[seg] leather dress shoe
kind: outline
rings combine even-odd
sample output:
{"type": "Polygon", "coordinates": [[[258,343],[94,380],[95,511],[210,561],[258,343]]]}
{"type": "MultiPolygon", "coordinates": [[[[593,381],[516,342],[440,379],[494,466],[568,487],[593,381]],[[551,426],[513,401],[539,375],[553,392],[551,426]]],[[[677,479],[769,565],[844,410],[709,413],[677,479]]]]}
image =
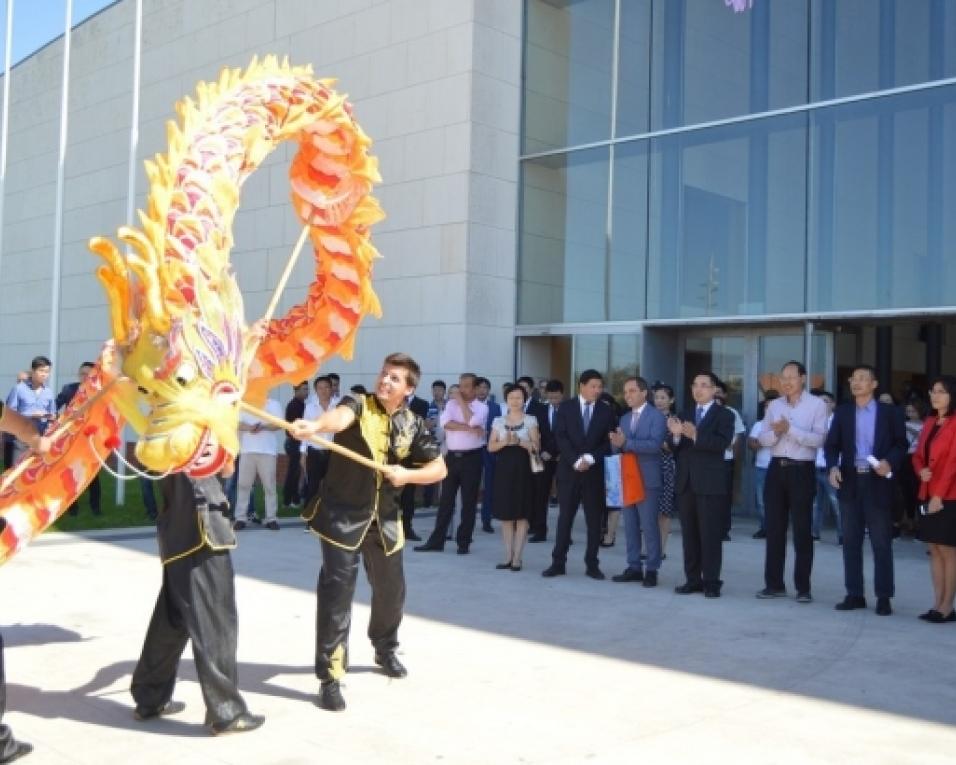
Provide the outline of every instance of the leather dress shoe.
{"type": "Polygon", "coordinates": [[[546,535],[540,535],[536,534],[531,536],[528,540],[529,543],[541,543],[547,541],[546,535]]]}
{"type": "Polygon", "coordinates": [[[766,587],[756,593],[756,598],[761,599],[767,599],[784,598],[788,595],[786,589],[777,589],[766,587]]]}
{"type": "Polygon", "coordinates": [[[510,570],[511,568],[511,564],[512,563],[509,562],[505,563],[500,563],[495,566],[496,570],[503,570],[507,569],[510,570]]]}
{"type": "Polygon", "coordinates": [[[752,536],[753,539],[765,539],[766,537],[766,532],[763,530],[758,529],[752,536]]]}
{"type": "Polygon", "coordinates": [[[617,582],[640,582],[644,580],[644,576],[643,571],[638,569],[626,568],[621,574],[612,576],[612,581],[617,582]]]}
{"type": "Polygon", "coordinates": [[[409,541],[421,541],[422,538],[416,534],[414,530],[409,527],[404,533],[405,539],[409,541]]]}
{"type": "Polygon", "coordinates": [[[346,703],[341,693],[339,680],[328,680],[321,683],[317,704],[323,709],[336,712],[345,710],[346,703]]]}
{"type": "Polygon", "coordinates": [[[457,555],[464,555],[469,554],[470,550],[468,545],[459,545],[457,549],[457,555]]]}
{"type": "Polygon", "coordinates": [[[606,578],[602,571],[596,566],[586,568],[586,576],[596,580],[603,580],[606,578]]]}
{"type": "Polygon", "coordinates": [[[9,763],[29,754],[33,751],[33,746],[30,744],[25,742],[17,741],[13,752],[5,758],[0,759],[0,763],[9,763]]]}
{"type": "Polygon", "coordinates": [[[938,622],[943,618],[941,613],[934,609],[931,609],[926,612],[918,616],[919,619],[930,622],[938,622]]]}
{"type": "Polygon", "coordinates": [[[866,608],[866,601],[864,596],[853,596],[847,595],[842,602],[835,605],[835,610],[842,611],[847,611],[866,608]]]}
{"type": "Polygon", "coordinates": [[[711,599],[718,598],[721,596],[720,587],[708,586],[703,589],[704,597],[711,599]]]}
{"type": "Polygon", "coordinates": [[[658,572],[648,570],[644,575],[642,586],[647,588],[656,587],[658,583],[658,572]]]}
{"type": "Polygon", "coordinates": [[[443,546],[439,546],[434,544],[429,543],[425,543],[425,544],[414,547],[414,551],[421,552],[443,552],[443,546]]]}
{"type": "Polygon", "coordinates": [[[879,597],[877,600],[877,604],[875,610],[876,614],[883,616],[890,615],[892,614],[892,610],[889,597],[879,597]]]}
{"type": "Polygon", "coordinates": [[[261,715],[255,715],[248,712],[243,712],[231,720],[224,722],[217,722],[210,724],[210,730],[213,735],[221,735],[235,733],[252,731],[257,729],[263,725],[265,721],[265,717],[261,715]]]}
{"type": "Polygon", "coordinates": [[[812,602],[812,596],[810,592],[798,592],[795,599],[797,603],[807,604],[812,602]]]}
{"type": "Polygon", "coordinates": [[[404,678],[408,674],[407,670],[394,653],[388,653],[386,654],[376,654],[374,660],[376,664],[380,666],[388,677],[395,678],[404,678]]]}
{"type": "Polygon", "coordinates": [[[551,566],[546,569],[542,572],[542,576],[547,578],[554,577],[566,574],[565,566],[556,564],[552,564],[551,566]]]}
{"type": "Polygon", "coordinates": [[[490,522],[488,523],[484,523],[482,526],[482,530],[486,533],[494,533],[494,528],[490,522]]]}
{"type": "Polygon", "coordinates": [[[186,707],[185,703],[177,701],[171,700],[158,707],[149,707],[142,705],[137,705],[133,713],[135,719],[141,721],[145,721],[182,712],[186,707]]]}
{"type": "Polygon", "coordinates": [[[674,588],[675,593],[680,594],[690,594],[702,592],[704,589],[702,583],[695,583],[685,582],[685,583],[674,588]]]}

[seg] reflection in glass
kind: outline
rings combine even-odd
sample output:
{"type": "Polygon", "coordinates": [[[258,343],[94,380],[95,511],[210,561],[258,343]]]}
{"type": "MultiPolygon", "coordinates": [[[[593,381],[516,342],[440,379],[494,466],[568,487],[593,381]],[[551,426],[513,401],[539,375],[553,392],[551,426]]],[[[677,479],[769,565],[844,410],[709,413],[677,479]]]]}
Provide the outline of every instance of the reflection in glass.
{"type": "MultiPolygon", "coordinates": [[[[698,0],[667,0],[654,3],[652,77],[652,125],[655,129],[674,127],[770,110],[805,103],[807,98],[807,0],[755,2],[752,9],[742,14],[729,13],[722,2],[702,2],[698,0]]],[[[622,13],[622,24],[629,16],[622,13]]]]}
{"type": "Polygon", "coordinates": [[[640,361],[642,336],[638,333],[608,335],[578,335],[573,338],[573,377],[567,390],[568,397],[577,394],[577,380],[582,372],[587,369],[597,369],[605,378],[605,390],[621,401],[624,379],[640,373],[640,361]]]}
{"type": "Polygon", "coordinates": [[[646,318],[646,292],[647,238],[648,231],[647,184],[648,171],[647,140],[618,145],[614,149],[614,178],[612,220],[607,286],[607,320],[636,320],[646,318]]]}
{"type": "Polygon", "coordinates": [[[956,75],[956,0],[840,0],[836,2],[830,0],[811,4],[811,99],[817,101],[882,90],[956,75]]]}
{"type": "Polygon", "coordinates": [[[947,256],[956,246],[956,219],[949,213],[956,203],[956,86],[863,101],[815,111],[812,124],[812,179],[810,218],[810,308],[814,310],[854,310],[946,305],[952,303],[951,287],[956,281],[956,259],[947,256]]]}
{"type": "Polygon", "coordinates": [[[616,136],[626,136],[644,133],[649,130],[651,25],[651,0],[629,0],[621,4],[617,102],[616,119],[616,136]]]}
{"type": "Polygon", "coordinates": [[[598,321],[606,319],[605,306],[607,247],[608,149],[602,148],[528,160],[522,163],[522,227],[519,267],[518,322],[524,324],[598,321]]]}
{"type": "Polygon", "coordinates": [[[610,134],[614,2],[610,0],[528,0],[526,7],[525,71],[523,96],[524,112],[523,153],[528,154],[609,138],[610,134]]]}
{"type": "Polygon", "coordinates": [[[652,142],[647,316],[665,318],[794,312],[804,310],[806,147],[806,114],[792,115],[662,137],[652,142]]]}
{"type": "Polygon", "coordinates": [[[739,336],[719,336],[717,337],[692,337],[687,339],[684,350],[684,370],[685,390],[677,392],[677,403],[683,402],[683,407],[679,407],[679,411],[688,411],[694,406],[690,391],[691,384],[697,373],[711,371],[728,387],[728,404],[740,412],[743,401],[745,358],[747,349],[747,338],[739,336]]]}

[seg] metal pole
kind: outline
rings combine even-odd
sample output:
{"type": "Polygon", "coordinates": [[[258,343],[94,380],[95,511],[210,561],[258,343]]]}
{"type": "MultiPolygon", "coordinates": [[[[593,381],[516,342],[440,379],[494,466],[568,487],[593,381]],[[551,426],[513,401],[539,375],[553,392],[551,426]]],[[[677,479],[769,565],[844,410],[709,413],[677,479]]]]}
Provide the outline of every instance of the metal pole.
{"type": "MultiPolygon", "coordinates": [[[[134,224],[139,128],[140,90],[142,41],[142,0],[136,0],[135,7],[132,98],[132,111],[128,163],[128,177],[126,222],[129,227],[134,224]]],[[[125,481],[119,479],[116,483],[116,506],[124,505],[125,497],[125,481]]],[[[125,462],[119,459],[116,469],[120,476],[125,475],[125,462]]],[[[127,441],[124,435],[121,448],[125,450],[127,441]]]]}
{"type": "Polygon", "coordinates": [[[72,0],[66,0],[65,7],[63,62],[60,123],[56,185],[56,200],[54,226],[53,259],[51,280],[52,292],[50,315],[50,326],[49,355],[52,366],[50,384],[52,388],[56,389],[55,381],[58,374],[58,351],[59,339],[62,255],[64,188],[64,177],[68,127],[69,89],[72,9],[72,0]]]}
{"type": "Polygon", "coordinates": [[[3,206],[5,195],[5,181],[6,177],[9,123],[10,85],[11,76],[14,0],[7,0],[3,94],[2,99],[2,123],[0,123],[0,269],[2,269],[3,249],[3,206]]]}

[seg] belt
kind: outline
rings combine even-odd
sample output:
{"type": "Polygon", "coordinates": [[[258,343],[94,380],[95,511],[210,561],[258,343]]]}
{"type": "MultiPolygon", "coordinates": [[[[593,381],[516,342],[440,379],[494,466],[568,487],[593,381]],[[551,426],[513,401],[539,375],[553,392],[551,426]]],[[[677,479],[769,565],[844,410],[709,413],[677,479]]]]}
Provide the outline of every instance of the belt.
{"type": "Polygon", "coordinates": [[[859,474],[867,474],[872,472],[872,467],[868,466],[855,466],[855,471],[859,474]]]}
{"type": "Polygon", "coordinates": [[[811,465],[815,465],[815,460],[799,460],[781,457],[773,457],[771,460],[781,467],[802,467],[811,465]]]}
{"type": "Polygon", "coordinates": [[[459,458],[478,453],[482,451],[481,447],[467,450],[449,450],[446,456],[453,456],[459,458]]]}

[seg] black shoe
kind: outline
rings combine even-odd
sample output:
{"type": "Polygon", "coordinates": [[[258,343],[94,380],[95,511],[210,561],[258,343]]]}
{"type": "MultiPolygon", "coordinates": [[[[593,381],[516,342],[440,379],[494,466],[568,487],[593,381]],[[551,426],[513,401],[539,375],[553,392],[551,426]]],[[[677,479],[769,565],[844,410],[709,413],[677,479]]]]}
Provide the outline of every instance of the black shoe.
{"type": "Polygon", "coordinates": [[[812,597],[810,592],[799,592],[795,598],[797,603],[807,604],[812,602],[812,597]]]}
{"type": "Polygon", "coordinates": [[[553,564],[542,572],[542,576],[548,578],[554,577],[566,574],[566,570],[564,565],[553,564]]]}
{"type": "Polygon", "coordinates": [[[421,552],[443,552],[443,546],[435,545],[429,542],[425,543],[425,544],[414,547],[414,551],[421,552]]]}
{"type": "Polygon", "coordinates": [[[755,593],[758,599],[766,599],[783,598],[787,597],[787,593],[786,589],[776,589],[767,587],[755,593]]]}
{"type": "Polygon", "coordinates": [[[765,530],[759,529],[752,535],[752,539],[766,539],[766,534],[765,530]]]}
{"type": "Polygon", "coordinates": [[[445,536],[445,541],[451,541],[453,540],[453,536],[450,534],[449,534],[445,536]]]}
{"type": "Polygon", "coordinates": [[[709,586],[704,587],[703,593],[705,598],[713,599],[715,598],[719,598],[721,594],[719,587],[709,586]]]}
{"type": "Polygon", "coordinates": [[[695,583],[685,582],[685,583],[674,588],[675,593],[680,594],[690,594],[702,592],[704,589],[702,583],[695,583]]]}
{"type": "Polygon", "coordinates": [[[469,554],[470,550],[468,545],[459,545],[457,549],[457,555],[464,555],[469,554]]]}
{"type": "Polygon", "coordinates": [[[482,530],[486,533],[492,533],[492,535],[495,531],[494,528],[490,522],[482,525],[482,530]]]}
{"type": "Polygon", "coordinates": [[[384,674],[392,678],[402,678],[406,677],[408,673],[403,664],[399,661],[394,653],[376,654],[374,660],[376,664],[382,667],[384,674]]]}
{"type": "Polygon", "coordinates": [[[226,722],[217,722],[210,724],[209,728],[212,735],[222,735],[234,733],[246,732],[256,730],[264,724],[265,717],[261,715],[255,715],[248,712],[243,712],[231,720],[226,722]]]}
{"type": "Polygon", "coordinates": [[[622,574],[612,576],[612,581],[617,582],[640,582],[644,580],[644,575],[642,570],[637,570],[630,568],[626,568],[622,574]]]}
{"type": "Polygon", "coordinates": [[[601,570],[597,566],[593,566],[586,569],[586,575],[591,578],[597,580],[604,580],[605,576],[601,570]]]}
{"type": "Polygon", "coordinates": [[[529,543],[540,543],[548,541],[546,535],[535,534],[531,536],[528,540],[529,543]]]}
{"type": "Polygon", "coordinates": [[[237,531],[241,530],[246,528],[246,522],[241,520],[236,520],[233,525],[233,529],[237,531]]]}
{"type": "Polygon", "coordinates": [[[157,718],[176,714],[184,711],[186,707],[185,703],[177,701],[171,700],[158,707],[149,707],[141,705],[137,705],[133,713],[135,719],[139,721],[145,721],[157,718]]]}
{"type": "MultiPolygon", "coordinates": [[[[731,540],[729,533],[725,533],[722,538],[722,542],[730,542],[731,540]]],[[[719,597],[719,592],[717,596],[719,597]]]]}
{"type": "Polygon", "coordinates": [[[877,600],[877,604],[875,610],[876,614],[883,616],[890,615],[892,614],[892,610],[889,597],[879,597],[877,600]]]}
{"type": "Polygon", "coordinates": [[[658,583],[658,571],[647,571],[644,576],[642,586],[647,588],[656,587],[658,583]]]}
{"type": "Polygon", "coordinates": [[[942,619],[944,623],[952,622],[956,622],[956,610],[953,610],[946,616],[942,619]]]}
{"type": "Polygon", "coordinates": [[[271,521],[265,524],[265,528],[274,531],[279,531],[280,529],[279,524],[275,521],[271,521]]]}
{"type": "Polygon", "coordinates": [[[926,612],[918,616],[919,619],[930,622],[938,622],[943,618],[941,613],[933,609],[931,609],[926,612]]]}
{"type": "Polygon", "coordinates": [[[853,596],[847,595],[842,602],[835,605],[835,610],[842,611],[847,611],[866,608],[866,601],[864,596],[853,596]]]}
{"type": "Polygon", "coordinates": [[[511,566],[510,562],[506,563],[500,563],[495,566],[496,570],[502,570],[509,569],[510,571],[511,566]]]}
{"type": "Polygon", "coordinates": [[[812,540],[815,541],[820,541],[821,538],[819,534],[813,534],[812,536],[812,540]]]}
{"type": "Polygon", "coordinates": [[[405,530],[404,535],[406,540],[411,541],[421,541],[422,538],[415,533],[413,529],[409,528],[409,529],[405,530]]]}
{"type": "Polygon", "coordinates": [[[0,763],[9,763],[29,754],[33,751],[33,746],[29,743],[17,741],[19,742],[15,742],[15,749],[9,756],[1,760],[0,763]]]}
{"type": "Polygon", "coordinates": [[[328,711],[336,712],[345,710],[346,703],[341,693],[339,681],[335,680],[330,680],[321,682],[319,694],[317,701],[318,706],[328,711]]]}
{"type": "Polygon", "coordinates": [[[522,570],[522,565],[520,562],[517,564],[512,564],[509,569],[513,572],[518,572],[522,570]]]}

